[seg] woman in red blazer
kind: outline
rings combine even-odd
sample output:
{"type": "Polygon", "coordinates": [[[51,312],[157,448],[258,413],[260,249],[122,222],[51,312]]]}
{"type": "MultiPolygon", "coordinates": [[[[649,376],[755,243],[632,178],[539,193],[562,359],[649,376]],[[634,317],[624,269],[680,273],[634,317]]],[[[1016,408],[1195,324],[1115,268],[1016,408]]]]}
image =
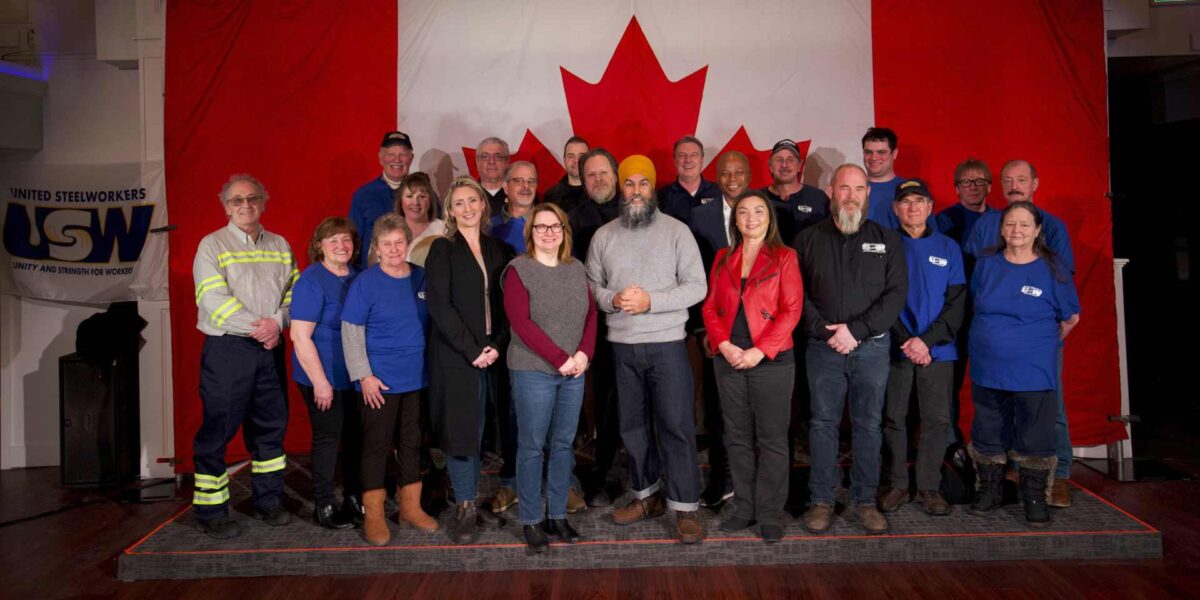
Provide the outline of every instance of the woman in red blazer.
{"type": "Polygon", "coordinates": [[[733,222],[729,224],[731,246],[718,252],[709,278],[709,292],[702,311],[710,348],[716,353],[715,370],[725,425],[725,440],[734,492],[732,515],[721,524],[722,531],[733,532],[758,524],[761,537],[768,542],[778,542],[782,536],[790,464],[787,438],[795,365],[792,349],[792,332],[799,320],[804,295],[796,252],[781,243],[775,211],[770,200],[762,192],[752,191],[740,196],[733,209],[733,222]]]}

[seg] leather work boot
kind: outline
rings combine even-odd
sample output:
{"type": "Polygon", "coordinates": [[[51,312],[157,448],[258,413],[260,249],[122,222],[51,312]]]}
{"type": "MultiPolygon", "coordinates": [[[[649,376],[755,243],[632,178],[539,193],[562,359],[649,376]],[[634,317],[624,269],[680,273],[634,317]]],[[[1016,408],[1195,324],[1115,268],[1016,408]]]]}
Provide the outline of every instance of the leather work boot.
{"type": "Polygon", "coordinates": [[[855,507],[856,514],[859,521],[865,531],[870,534],[881,534],[887,532],[889,528],[889,524],[886,517],[880,512],[874,504],[863,504],[855,507]]]}
{"type": "Polygon", "coordinates": [[[586,511],[588,507],[581,492],[574,487],[570,487],[568,491],[567,504],[567,514],[575,514],[582,511],[586,511]]]}
{"type": "Polygon", "coordinates": [[[565,543],[576,543],[582,540],[582,536],[571,526],[567,519],[548,519],[541,524],[547,535],[558,538],[565,543]]]}
{"type": "Polygon", "coordinates": [[[702,541],[705,537],[704,528],[699,516],[699,510],[694,511],[676,511],[676,529],[678,537],[683,544],[694,544],[702,541]]]}
{"type": "Polygon", "coordinates": [[[200,525],[205,534],[216,539],[228,539],[236,537],[241,534],[241,526],[229,516],[222,516],[218,518],[210,521],[200,522],[200,525]]]}
{"type": "Polygon", "coordinates": [[[1067,508],[1071,506],[1072,502],[1070,491],[1070,483],[1069,479],[1061,478],[1055,478],[1048,490],[1047,504],[1051,507],[1060,508],[1067,508]]]}
{"type": "Polygon", "coordinates": [[[950,506],[948,502],[938,490],[920,490],[917,495],[916,502],[924,509],[926,513],[932,516],[945,516],[950,514],[950,506]]]}
{"type": "Polygon", "coordinates": [[[533,553],[538,554],[546,552],[549,548],[549,541],[546,533],[541,524],[535,525],[523,525],[523,532],[528,548],[533,553]]]}
{"type": "Polygon", "coordinates": [[[1005,468],[1003,464],[985,464],[979,463],[976,468],[979,481],[979,487],[975,500],[968,511],[972,514],[978,516],[988,516],[1000,507],[1002,499],[1002,490],[1005,468]]]}
{"type": "Polygon", "coordinates": [[[281,504],[277,504],[266,511],[261,511],[255,510],[253,516],[257,519],[261,520],[272,526],[283,526],[290,522],[290,514],[281,504]]]}
{"type": "Polygon", "coordinates": [[[1021,466],[1020,471],[1020,492],[1024,507],[1027,525],[1036,528],[1046,528],[1052,523],[1046,500],[1046,481],[1051,472],[1047,469],[1032,469],[1021,466]]]}
{"type": "Polygon", "coordinates": [[[363,530],[365,539],[370,545],[381,546],[387,544],[390,539],[390,532],[387,525],[384,513],[384,505],[386,498],[386,491],[381,488],[363,492],[363,502],[365,514],[363,530]]]}
{"type": "Polygon", "coordinates": [[[879,498],[878,504],[880,512],[889,513],[898,510],[900,506],[910,501],[910,497],[906,489],[894,488],[879,498]]]}
{"type": "Polygon", "coordinates": [[[400,508],[399,516],[401,520],[420,530],[427,532],[436,532],[438,528],[438,521],[423,511],[420,502],[423,483],[419,481],[400,487],[397,491],[397,497],[400,508]]]}
{"type": "Polygon", "coordinates": [[[644,499],[633,499],[625,507],[612,511],[613,522],[619,525],[629,525],[650,518],[662,516],[665,511],[665,504],[661,493],[656,493],[644,499]]]}
{"type": "Polygon", "coordinates": [[[805,528],[812,533],[824,533],[831,527],[835,514],[833,505],[818,504],[814,504],[803,514],[802,519],[805,528]]]}
{"type": "Polygon", "coordinates": [[[453,543],[460,545],[471,544],[477,541],[479,536],[479,531],[477,523],[479,512],[474,501],[464,501],[456,505],[454,519],[447,531],[449,537],[453,543]]]}
{"type": "Polygon", "coordinates": [[[518,495],[512,488],[505,486],[500,486],[492,497],[488,502],[489,507],[495,514],[499,515],[505,512],[517,504],[518,500],[518,495]]]}

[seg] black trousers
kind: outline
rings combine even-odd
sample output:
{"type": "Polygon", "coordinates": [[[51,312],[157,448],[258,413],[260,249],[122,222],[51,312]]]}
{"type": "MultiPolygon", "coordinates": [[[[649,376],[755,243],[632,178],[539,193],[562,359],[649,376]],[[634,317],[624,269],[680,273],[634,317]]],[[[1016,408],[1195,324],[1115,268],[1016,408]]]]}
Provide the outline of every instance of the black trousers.
{"type": "Polygon", "coordinates": [[[421,442],[420,419],[420,389],[398,394],[383,394],[384,405],[377,409],[363,404],[361,411],[362,441],[361,464],[362,490],[384,489],[388,451],[393,443],[396,449],[398,468],[397,483],[399,487],[420,481],[420,448],[421,442]]]}
{"type": "Polygon", "coordinates": [[[621,443],[620,436],[619,406],[616,393],[616,378],[613,357],[612,345],[606,338],[606,331],[601,331],[598,323],[596,345],[593,361],[589,364],[588,381],[592,388],[592,412],[595,430],[595,461],[589,473],[579,475],[584,485],[590,489],[602,486],[616,461],[616,457],[621,443]]]}
{"type": "Polygon", "coordinates": [[[288,405],[285,391],[284,344],[269,351],[252,338],[230,335],[206,337],[201,356],[200,394],[203,410],[203,420],[194,440],[194,452],[196,489],[193,500],[195,515],[201,521],[211,521],[228,514],[229,493],[225,459],[227,445],[241,427],[246,447],[252,455],[252,484],[255,510],[267,512],[281,502],[286,457],[282,446],[288,419],[288,405]]]}
{"type": "Polygon", "coordinates": [[[704,425],[709,437],[708,461],[710,469],[708,487],[718,492],[723,492],[729,481],[729,461],[724,441],[724,422],[719,391],[716,379],[714,363],[723,360],[720,356],[708,358],[704,345],[704,336],[692,336],[700,350],[702,372],[701,387],[704,406],[704,425]]]}
{"type": "Polygon", "coordinates": [[[890,455],[885,467],[893,488],[907,489],[909,482],[907,462],[908,437],[907,424],[911,393],[915,385],[920,417],[921,431],[916,464],[917,490],[939,490],[941,482],[941,465],[951,433],[950,422],[954,361],[934,362],[922,368],[908,360],[892,361],[889,369],[884,416],[884,444],[890,455]]]}
{"type": "Polygon", "coordinates": [[[736,516],[771,525],[782,525],[788,492],[790,465],[788,438],[795,366],[794,360],[774,361],[764,360],[751,369],[737,371],[719,355],[713,361],[720,393],[725,425],[724,440],[727,448],[734,495],[732,502],[736,516]]]}
{"type": "Polygon", "coordinates": [[[315,404],[314,387],[296,383],[307,407],[312,430],[312,471],[315,503],[319,506],[337,504],[334,492],[334,480],[336,468],[340,464],[343,476],[343,495],[362,495],[361,468],[362,436],[360,409],[362,402],[361,395],[354,390],[334,390],[332,404],[328,410],[318,410],[315,404]]]}

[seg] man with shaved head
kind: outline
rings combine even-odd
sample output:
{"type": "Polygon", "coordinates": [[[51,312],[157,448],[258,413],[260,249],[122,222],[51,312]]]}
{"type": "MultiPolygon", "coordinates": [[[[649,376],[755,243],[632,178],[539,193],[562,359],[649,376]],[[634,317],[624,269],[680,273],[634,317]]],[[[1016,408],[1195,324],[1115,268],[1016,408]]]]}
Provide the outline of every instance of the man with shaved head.
{"type": "Polygon", "coordinates": [[[908,287],[908,271],[900,233],[867,219],[870,198],[866,171],[857,165],[847,164],[835,169],[831,189],[831,217],[801,232],[794,242],[805,287],[801,326],[807,338],[806,361],[811,400],[810,449],[811,456],[810,507],[803,517],[804,527],[817,534],[828,530],[834,518],[835,490],[840,480],[837,464],[839,427],[847,400],[852,427],[853,464],[851,475],[852,512],[867,533],[878,534],[888,531],[888,521],[875,505],[880,473],[882,434],[881,426],[890,355],[889,331],[905,305],[908,287]]]}

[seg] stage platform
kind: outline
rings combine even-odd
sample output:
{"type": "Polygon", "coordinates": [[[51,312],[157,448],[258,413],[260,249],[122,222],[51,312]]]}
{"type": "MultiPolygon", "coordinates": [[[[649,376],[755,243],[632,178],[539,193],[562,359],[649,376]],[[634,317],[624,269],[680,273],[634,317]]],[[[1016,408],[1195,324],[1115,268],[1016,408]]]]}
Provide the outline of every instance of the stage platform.
{"type": "MultiPolygon", "coordinates": [[[[840,514],[830,532],[821,536],[808,533],[798,520],[787,525],[782,543],[764,544],[753,529],[733,535],[719,532],[720,515],[702,508],[709,537],[701,544],[686,547],[672,539],[674,521],[670,515],[624,528],[611,523],[611,508],[586,510],[569,518],[587,541],[576,544],[554,544],[545,555],[528,555],[515,508],[508,512],[509,524],[501,530],[484,532],[478,544],[467,546],[450,545],[445,533],[427,534],[389,522],[394,534],[389,546],[373,547],[363,543],[359,529],[335,531],[321,528],[312,523],[311,484],[304,464],[289,467],[286,482],[289,508],[296,514],[289,525],[275,528],[250,517],[250,477],[247,469],[230,477],[234,517],[243,525],[243,535],[230,541],[208,538],[196,525],[189,506],[121,553],[117,578],[126,580],[303,575],[332,575],[407,572],[492,571],[544,569],[584,569],[826,563],[1096,559],[1105,560],[1161,558],[1161,535],[1157,530],[1078,485],[1073,491],[1074,507],[1053,511],[1054,522],[1048,529],[1036,530],[1025,527],[1021,506],[1010,504],[986,519],[968,515],[965,506],[955,506],[950,517],[928,517],[913,503],[890,515],[891,531],[884,535],[866,535],[850,514],[840,514]]],[[[481,483],[481,498],[496,482],[493,476],[481,483]]],[[[439,515],[444,526],[452,518],[452,508],[439,515]]]]}

